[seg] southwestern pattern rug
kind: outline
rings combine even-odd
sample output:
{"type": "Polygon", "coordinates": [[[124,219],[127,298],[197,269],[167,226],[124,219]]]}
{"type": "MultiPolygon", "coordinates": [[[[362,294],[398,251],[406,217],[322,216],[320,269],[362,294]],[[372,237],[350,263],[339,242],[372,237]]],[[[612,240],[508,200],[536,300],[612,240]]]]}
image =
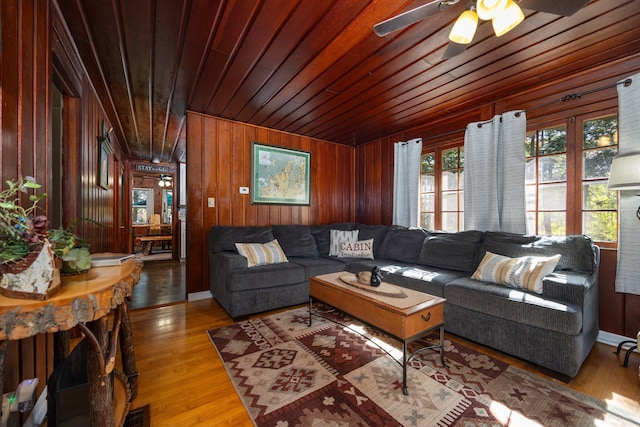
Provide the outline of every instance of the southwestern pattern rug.
{"type": "MultiPolygon", "coordinates": [[[[443,426],[487,427],[494,426],[617,426],[640,425],[640,415],[611,412],[605,403],[470,349],[458,343],[445,340],[445,352],[448,368],[442,366],[438,351],[420,352],[411,360],[407,375],[408,396],[402,393],[401,343],[339,312],[325,312],[323,318],[314,316],[312,327],[308,326],[308,308],[299,308],[281,313],[240,322],[207,332],[250,416],[258,426],[290,427],[295,426],[443,426]]],[[[409,346],[412,351],[425,345],[417,342],[409,346]]]]}

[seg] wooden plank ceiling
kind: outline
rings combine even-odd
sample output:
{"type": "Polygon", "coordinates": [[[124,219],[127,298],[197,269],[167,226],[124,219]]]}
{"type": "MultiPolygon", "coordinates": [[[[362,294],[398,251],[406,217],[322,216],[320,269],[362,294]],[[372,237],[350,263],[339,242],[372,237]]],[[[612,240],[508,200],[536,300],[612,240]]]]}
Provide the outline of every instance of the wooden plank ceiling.
{"type": "Polygon", "coordinates": [[[462,54],[444,61],[442,57],[451,25],[464,7],[464,1],[423,21],[382,38],[373,34],[372,25],[430,0],[57,0],[54,7],[59,7],[116,135],[130,159],[167,162],[185,160],[185,110],[189,110],[350,145],[354,145],[443,119],[453,111],[483,104],[573,72],[579,72],[640,51],[640,0],[593,0],[570,18],[525,9],[526,21],[501,38],[494,37],[490,23],[481,24],[471,46],[462,54]]]}

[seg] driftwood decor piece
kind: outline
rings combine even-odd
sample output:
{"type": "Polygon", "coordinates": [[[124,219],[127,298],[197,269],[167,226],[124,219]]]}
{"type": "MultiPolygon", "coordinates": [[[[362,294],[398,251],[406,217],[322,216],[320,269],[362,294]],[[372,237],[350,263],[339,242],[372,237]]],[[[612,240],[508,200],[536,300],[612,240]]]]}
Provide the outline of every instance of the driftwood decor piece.
{"type": "Polygon", "coordinates": [[[33,251],[23,258],[9,264],[2,264],[0,271],[1,276],[0,283],[0,294],[7,297],[13,298],[43,300],[50,297],[58,291],[60,286],[60,272],[55,266],[53,255],[49,242],[45,240],[41,247],[33,251]]]}

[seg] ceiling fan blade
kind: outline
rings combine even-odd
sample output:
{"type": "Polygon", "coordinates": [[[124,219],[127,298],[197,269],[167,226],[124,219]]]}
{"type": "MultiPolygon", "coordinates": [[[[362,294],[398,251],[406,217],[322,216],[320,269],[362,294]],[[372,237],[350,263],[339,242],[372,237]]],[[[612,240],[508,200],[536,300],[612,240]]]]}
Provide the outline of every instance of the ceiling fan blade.
{"type": "Polygon", "coordinates": [[[393,17],[374,25],[374,32],[381,37],[415,23],[439,12],[458,2],[459,0],[452,1],[450,0],[446,1],[436,0],[423,5],[393,17]]]}
{"type": "Polygon", "coordinates": [[[517,4],[522,8],[559,15],[568,16],[572,15],[587,4],[590,0],[522,0],[517,4]]]}
{"type": "Polygon", "coordinates": [[[451,42],[450,41],[444,53],[442,58],[444,59],[448,59],[458,55],[465,51],[468,46],[468,44],[462,44],[451,42]]]}

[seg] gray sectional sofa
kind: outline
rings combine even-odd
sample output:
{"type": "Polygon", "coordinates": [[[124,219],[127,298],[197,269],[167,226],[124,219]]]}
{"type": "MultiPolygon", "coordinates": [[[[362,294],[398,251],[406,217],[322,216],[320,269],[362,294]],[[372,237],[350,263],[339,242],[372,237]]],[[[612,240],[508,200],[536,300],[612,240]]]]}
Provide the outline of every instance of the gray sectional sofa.
{"type": "Polygon", "coordinates": [[[210,231],[210,288],[213,295],[233,319],[264,311],[308,302],[308,280],[312,276],[340,271],[359,272],[378,266],[387,282],[446,298],[445,309],[445,327],[446,331],[531,362],[563,379],[576,375],[595,342],[598,332],[598,288],[599,248],[586,236],[578,235],[549,237],[493,232],[467,231],[456,233],[430,232],[393,226],[338,223],[325,225],[276,225],[267,227],[215,226],[210,231]],[[487,251],[509,257],[561,255],[554,272],[544,277],[542,293],[538,293],[470,278],[487,251]],[[330,256],[331,230],[358,230],[358,241],[373,239],[373,259],[330,256]],[[265,243],[275,239],[280,245],[289,262],[248,267],[247,258],[238,254],[235,243],[265,243]]]}

